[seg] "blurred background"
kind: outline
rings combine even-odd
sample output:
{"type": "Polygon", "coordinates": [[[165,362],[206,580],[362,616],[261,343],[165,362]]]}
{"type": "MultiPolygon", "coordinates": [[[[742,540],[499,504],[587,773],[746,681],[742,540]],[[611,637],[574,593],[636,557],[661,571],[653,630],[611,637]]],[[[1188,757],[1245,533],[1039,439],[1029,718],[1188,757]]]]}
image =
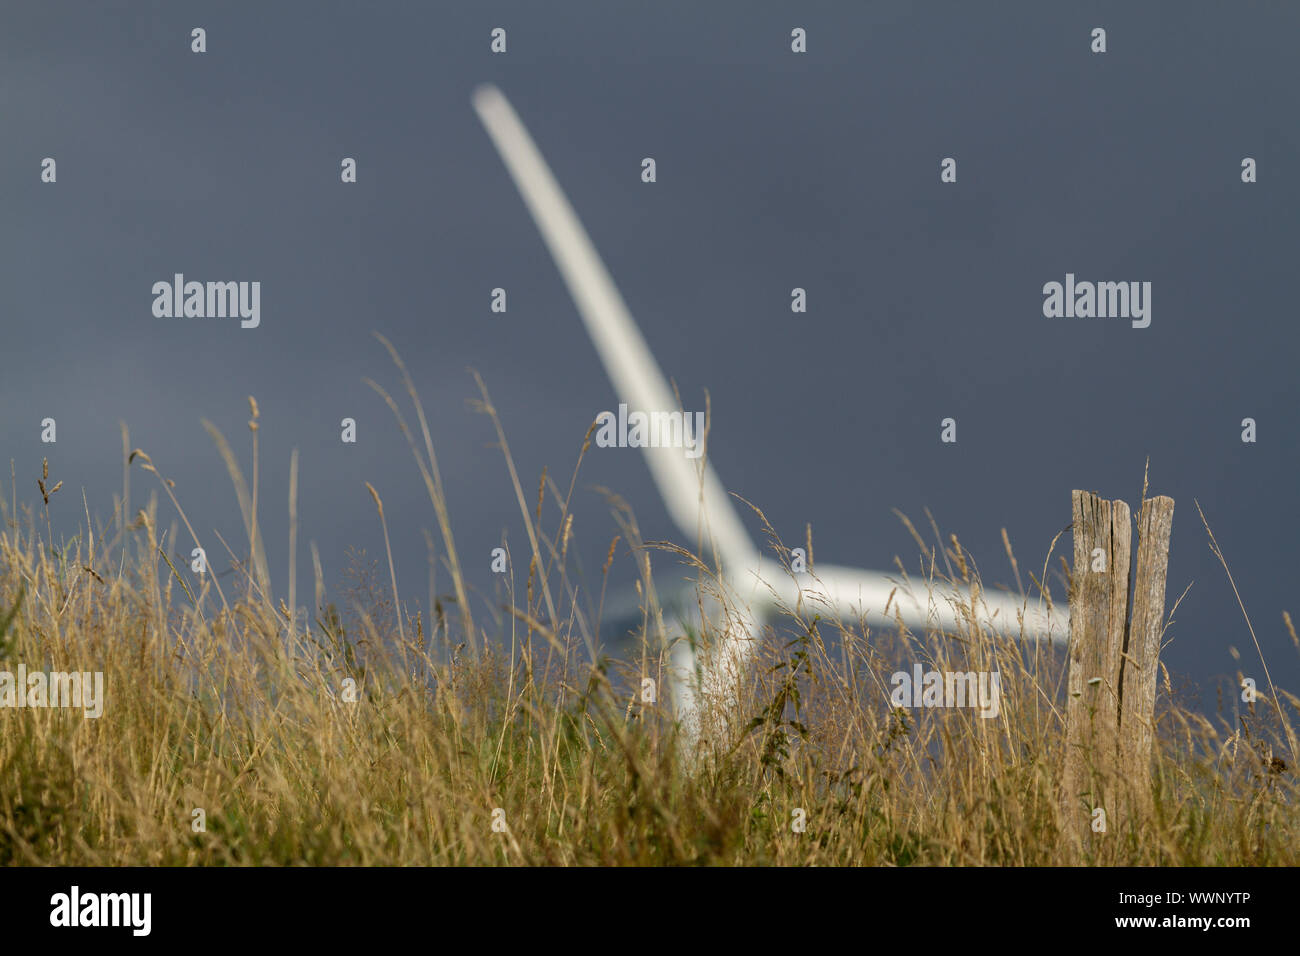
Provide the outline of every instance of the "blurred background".
{"type": "MultiPolygon", "coordinates": [[[[0,32],[0,198],[0,453],[13,463],[19,500],[35,504],[42,457],[64,488],[50,506],[56,533],[72,535],[89,512],[108,520],[121,485],[120,420],[168,478],[199,533],[244,541],[235,493],[201,418],[220,426],[249,469],[248,394],[261,405],[261,520],[277,596],[286,594],[289,457],[300,449],[299,603],[311,603],[310,541],[317,542],[329,588],[342,584],[352,549],[383,562],[383,537],[364,480],[384,497],[403,599],[429,607],[425,533],[438,528],[415,464],[393,417],[363,376],[398,391],[396,372],[372,332],[390,337],[411,370],[428,411],[459,548],[481,605],[499,604],[489,554],[506,536],[524,580],[527,539],[490,420],[468,408],[477,368],[499,410],[530,504],[543,468],[566,490],[588,425],[618,401],[534,225],[469,104],[474,86],[493,81],[513,101],[604,257],[661,365],[691,410],[712,402],[711,456],[726,487],[761,507],[789,545],[811,524],[817,560],[885,571],[898,555],[915,571],[919,550],[893,509],[926,528],[925,508],[971,551],[988,585],[1015,583],[999,537],[1005,527],[1025,572],[1040,573],[1051,539],[1069,523],[1073,487],[1137,503],[1149,455],[1151,492],[1176,499],[1168,604],[1186,590],[1162,660],[1193,694],[1237,670],[1264,681],[1244,618],[1195,509],[1198,500],[1226,556],[1276,682],[1300,686],[1300,660],[1281,618],[1296,602],[1297,345],[1295,314],[1300,94],[1296,6],[1098,3],[1067,12],[1037,4],[579,3],[296,3],[7,3],[0,32]],[[261,281],[261,327],[244,331],[234,319],[155,319],[151,286],[180,272],[197,281],[261,281]],[[1044,319],[1042,285],[1078,279],[1152,282],[1152,326],[1138,331],[1121,319],[1044,319]],[[942,418],[958,420],[957,444],[939,442],[942,418]],[[942,158],[957,159],[957,183],[939,183],[942,158]],[[792,288],[807,289],[808,313],[790,312],[792,288]],[[357,159],[358,182],[340,183],[342,158],[357,159]],[[1240,182],[1245,156],[1258,160],[1258,184],[1240,182]],[[40,182],[42,158],[57,159],[57,184],[40,182]],[[508,312],[489,311],[492,288],[507,289],[508,312]],[[207,53],[190,52],[191,28],[207,30],[207,53]],[[807,30],[807,54],[790,52],[792,28],[807,30]],[[357,444],[340,442],[342,418],[357,420],[357,444]],[[1106,28],[1108,52],[1090,52],[1092,28],[1106,28]],[[1241,442],[1242,418],[1257,420],[1258,443],[1241,442]],[[494,27],[507,30],[507,53],[489,51],[494,27]],[[57,419],[57,444],[40,442],[45,417],[57,419]],[[656,159],[657,183],[641,182],[642,158],[656,159]]],[[[577,479],[573,549],[594,590],[616,527],[600,485],[630,502],[647,539],[679,539],[637,450],[592,448],[577,479]]],[[[626,548],[619,548],[610,587],[635,577],[626,548]]],[[[667,556],[654,556],[662,585],[685,576],[667,556]]],[[[136,469],[133,510],[158,486],[136,469]]]]}

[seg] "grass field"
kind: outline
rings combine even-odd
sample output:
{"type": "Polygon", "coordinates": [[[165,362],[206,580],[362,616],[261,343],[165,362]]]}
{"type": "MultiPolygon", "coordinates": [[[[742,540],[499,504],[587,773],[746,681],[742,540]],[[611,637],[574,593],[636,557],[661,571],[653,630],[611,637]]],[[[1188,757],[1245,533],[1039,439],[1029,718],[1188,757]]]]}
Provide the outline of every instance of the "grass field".
{"type": "MultiPolygon", "coordinates": [[[[288,864],[827,865],[1296,865],[1300,860],[1292,696],[1262,687],[1260,699],[1205,716],[1177,706],[1167,673],[1161,680],[1151,808],[1095,834],[1062,817],[1058,792],[1064,742],[1064,655],[978,630],[952,636],[872,632],[857,623],[795,614],[766,640],[712,748],[684,755],[671,718],[659,622],[649,613],[641,644],[626,660],[590,660],[582,631],[597,629],[573,604],[564,566],[569,542],[563,491],[534,504],[514,479],[534,550],[513,609],[485,626],[470,613],[433,448],[415,392],[406,379],[418,426],[403,425],[438,518],[452,598],[418,612],[394,601],[395,575],[385,563],[376,582],[363,563],[347,594],[328,594],[316,565],[310,619],[295,618],[297,568],[290,568],[288,601],[268,594],[257,514],[257,408],[252,403],[253,484],[246,486],[230,447],[218,442],[237,488],[247,532],[235,580],[197,574],[165,554],[189,546],[182,508],[158,464],[140,450],[123,455],[134,474],[154,483],[148,507],[54,542],[50,513],[80,503],[44,474],[34,502],[8,495],[0,538],[0,669],[104,671],[104,715],[87,720],[80,709],[0,709],[0,861],[7,864],[170,865],[288,864]],[[997,671],[1002,684],[999,713],[987,720],[970,708],[891,708],[889,676],[920,663],[925,669],[997,671]],[[641,678],[656,681],[656,703],[641,701],[641,678]]],[[[977,593],[979,581],[960,544],[936,553],[918,537],[918,546],[966,592],[977,593]]],[[[627,543],[640,547],[633,519],[620,515],[627,543]]],[[[713,637],[708,624],[692,638],[707,648],[713,637]]]]}

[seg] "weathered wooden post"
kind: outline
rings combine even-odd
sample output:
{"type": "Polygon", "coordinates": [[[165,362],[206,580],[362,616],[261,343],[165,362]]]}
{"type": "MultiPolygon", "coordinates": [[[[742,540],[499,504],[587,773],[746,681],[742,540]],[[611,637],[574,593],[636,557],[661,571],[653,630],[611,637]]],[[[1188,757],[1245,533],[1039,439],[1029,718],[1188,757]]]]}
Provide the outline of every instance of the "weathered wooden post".
{"type": "Polygon", "coordinates": [[[1062,813],[1068,827],[1077,833],[1076,821],[1088,824],[1097,807],[1113,813],[1111,797],[1115,780],[1120,683],[1120,667],[1127,613],[1131,533],[1130,509],[1123,500],[1106,501],[1090,493],[1076,490],[1072,494],[1074,560],[1070,592],[1070,626],[1066,713],[1066,752],[1062,778],[1062,813]]]}
{"type": "Polygon", "coordinates": [[[1138,548],[1131,617],[1122,671],[1119,720],[1121,749],[1119,766],[1122,777],[1131,787],[1131,812],[1143,812],[1148,809],[1151,795],[1150,766],[1154,732],[1154,713],[1160,645],[1164,627],[1167,569],[1174,505],[1172,498],[1160,496],[1143,501],[1138,523],[1138,548]]]}
{"type": "Polygon", "coordinates": [[[1149,803],[1154,704],[1160,640],[1163,628],[1166,572],[1174,502],[1165,496],[1144,500],[1139,518],[1139,540],[1131,621],[1129,591],[1132,534],[1131,511],[1123,500],[1106,501],[1091,493],[1075,490],[1072,495],[1074,559],[1070,592],[1071,607],[1066,715],[1066,750],[1061,781],[1061,807],[1063,824],[1076,837],[1089,830],[1100,835],[1113,827],[1121,816],[1139,812],[1149,803]]]}

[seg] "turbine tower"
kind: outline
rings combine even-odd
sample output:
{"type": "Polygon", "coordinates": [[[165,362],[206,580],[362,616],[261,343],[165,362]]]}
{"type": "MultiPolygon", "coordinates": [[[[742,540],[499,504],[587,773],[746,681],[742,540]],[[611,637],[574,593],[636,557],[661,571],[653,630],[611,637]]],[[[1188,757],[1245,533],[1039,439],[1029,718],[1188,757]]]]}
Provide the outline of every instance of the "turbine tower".
{"type": "MultiPolygon", "coordinates": [[[[673,521],[687,536],[707,542],[726,589],[719,601],[718,645],[697,671],[692,649],[682,641],[675,645],[669,669],[674,708],[688,753],[715,734],[717,716],[733,703],[763,620],[774,612],[810,604],[843,621],[861,620],[869,625],[964,631],[974,624],[1005,635],[1064,643],[1068,638],[1068,612],[1028,598],[983,593],[974,601],[948,584],[926,583],[919,597],[908,585],[880,572],[817,564],[813,572],[796,575],[779,562],[761,556],[706,455],[691,461],[679,447],[643,447],[651,474],[673,521]]],[[[495,86],[485,85],[473,92],[474,107],[538,227],[572,297],[621,403],[646,413],[677,411],[672,391],[598,253],[532,139],[505,96],[495,86]]]]}

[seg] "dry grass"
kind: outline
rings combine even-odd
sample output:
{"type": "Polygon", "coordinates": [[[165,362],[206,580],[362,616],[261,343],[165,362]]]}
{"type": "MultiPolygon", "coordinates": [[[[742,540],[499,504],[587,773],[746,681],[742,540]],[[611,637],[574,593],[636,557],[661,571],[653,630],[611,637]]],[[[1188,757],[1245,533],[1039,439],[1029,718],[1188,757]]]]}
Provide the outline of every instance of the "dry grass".
{"type": "MultiPolygon", "coordinates": [[[[1151,813],[1074,844],[1059,815],[1057,793],[1064,737],[1062,656],[978,631],[949,636],[870,632],[858,622],[824,621],[804,609],[770,630],[733,715],[731,734],[687,771],[670,716],[650,566],[629,511],[618,512],[648,595],[643,642],[625,661],[591,660],[596,623],[582,609],[568,571],[570,496],[544,478],[531,505],[505,452],[530,540],[525,579],[503,615],[484,628],[470,613],[429,432],[413,385],[402,369],[421,441],[383,389],[415,456],[440,525],[455,603],[410,613],[397,600],[395,571],[364,572],[365,594],[341,613],[329,602],[316,560],[316,608],[307,627],[271,596],[258,522],[256,480],[250,492],[224,439],[217,444],[235,482],[249,539],[228,594],[215,577],[169,561],[177,530],[161,534],[157,496],[127,524],[124,504],[112,525],[54,545],[48,509],[67,505],[66,491],[32,509],[8,505],[0,543],[0,669],[103,670],[107,701],[102,718],[84,719],[80,710],[0,709],[0,862],[22,864],[760,864],[793,865],[1021,864],[1296,865],[1300,855],[1290,707],[1268,694],[1244,712],[1211,719],[1173,705],[1167,674],[1160,697],[1151,813]],[[969,708],[892,709],[888,676],[915,663],[929,669],[998,671],[1002,680],[1001,713],[986,721],[969,708]],[[658,705],[639,699],[644,675],[661,687],[658,705]],[[805,811],[806,831],[791,828],[795,809],[805,811]],[[192,826],[196,807],[204,811],[205,830],[192,826]]],[[[941,553],[928,549],[927,568],[943,565],[965,590],[979,585],[973,563],[955,541],[941,553]]],[[[199,539],[151,458],[136,450],[132,467],[150,472],[196,543],[217,554],[219,543],[199,539]]],[[[708,624],[693,639],[706,646],[713,638],[708,624]]],[[[495,418],[485,389],[482,409],[495,418]]]]}

